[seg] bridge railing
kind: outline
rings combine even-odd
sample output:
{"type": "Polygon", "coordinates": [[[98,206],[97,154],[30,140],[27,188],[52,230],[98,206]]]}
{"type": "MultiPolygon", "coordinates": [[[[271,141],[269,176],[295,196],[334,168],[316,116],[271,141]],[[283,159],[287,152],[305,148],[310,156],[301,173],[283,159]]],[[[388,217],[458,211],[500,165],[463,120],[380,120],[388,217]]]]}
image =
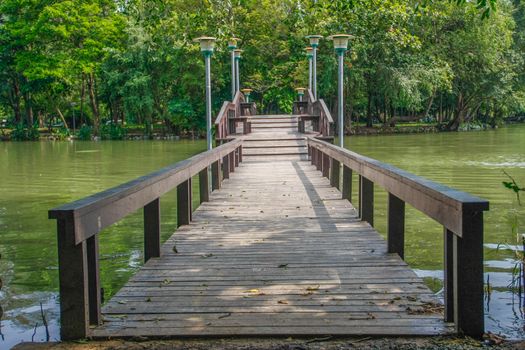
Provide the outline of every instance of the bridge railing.
{"type": "Polygon", "coordinates": [[[444,226],[444,284],[445,322],[454,322],[458,332],[477,337],[484,333],[484,313],[483,298],[484,292],[483,269],[483,212],[489,209],[489,202],[464,192],[459,191],[417,176],[392,166],[333,145],[309,136],[308,149],[312,162],[330,181],[333,186],[341,189],[343,197],[351,201],[352,195],[352,176],[355,171],[359,177],[358,209],[360,218],[374,226],[374,185],[379,185],[388,192],[387,243],[389,253],[396,253],[404,259],[405,202],[444,226]],[[340,176],[340,165],[343,166],[342,182],[340,176]]]}
{"type": "Polygon", "coordinates": [[[101,325],[101,292],[99,272],[99,245],[98,234],[104,229],[142,208],[144,215],[144,261],[160,256],[160,229],[161,225],[160,210],[160,197],[173,189],[177,188],[177,226],[189,224],[192,218],[191,181],[193,176],[199,175],[200,202],[209,201],[209,170],[211,166],[211,190],[219,189],[222,179],[228,178],[242,160],[242,140],[235,139],[230,142],[182,161],[150,174],[116,187],[56,208],[49,211],[49,218],[57,221],[60,295],[61,335],[63,340],[84,338],[90,335],[90,325],[101,325]]]}
{"type": "Polygon", "coordinates": [[[249,103],[245,102],[245,96],[239,90],[235,96],[233,102],[226,101],[224,102],[220,111],[215,120],[216,132],[216,139],[219,141],[228,140],[230,136],[236,134],[236,128],[238,123],[243,123],[243,134],[247,134],[251,132],[251,125],[248,120],[248,116],[256,115],[256,105],[252,102],[249,103]]]}
{"type": "Polygon", "coordinates": [[[315,99],[310,88],[307,92],[305,101],[300,101],[294,102],[293,113],[298,116],[298,132],[305,133],[305,121],[311,121],[313,131],[319,133],[324,138],[330,138],[334,136],[335,130],[335,124],[330,112],[323,99],[315,99]]]}

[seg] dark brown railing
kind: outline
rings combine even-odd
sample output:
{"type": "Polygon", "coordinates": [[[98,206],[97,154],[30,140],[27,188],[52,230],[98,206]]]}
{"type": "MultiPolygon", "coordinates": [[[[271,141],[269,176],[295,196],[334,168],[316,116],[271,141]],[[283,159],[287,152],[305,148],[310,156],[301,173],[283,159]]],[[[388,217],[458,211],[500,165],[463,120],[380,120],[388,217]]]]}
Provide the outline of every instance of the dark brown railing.
{"type": "Polygon", "coordinates": [[[238,123],[243,123],[243,134],[247,134],[251,132],[251,124],[248,119],[249,116],[256,115],[256,104],[251,102],[249,103],[245,102],[245,98],[243,94],[238,91],[235,96],[233,102],[225,101],[215,121],[216,131],[216,139],[220,142],[230,139],[230,136],[236,134],[236,128],[238,123]]]}
{"type": "Polygon", "coordinates": [[[484,314],[483,297],[484,293],[483,270],[483,212],[489,209],[489,202],[464,192],[458,191],[412,174],[392,166],[358,154],[312,137],[308,137],[308,148],[312,163],[330,180],[332,185],[341,189],[343,197],[351,201],[352,197],[352,175],[355,171],[359,176],[359,187],[358,206],[360,218],[374,226],[374,184],[381,186],[388,192],[387,239],[389,253],[397,253],[403,259],[404,253],[405,202],[412,206],[444,226],[444,286],[445,322],[455,322],[456,331],[472,336],[478,337],[482,335],[484,330],[484,314]],[[343,165],[342,182],[340,178],[340,165],[343,165]]]}
{"type": "Polygon", "coordinates": [[[298,101],[294,102],[293,110],[293,114],[298,116],[298,131],[305,134],[305,121],[311,121],[313,131],[318,133],[322,138],[330,138],[334,136],[335,126],[332,116],[323,99],[315,100],[315,99],[311,90],[307,90],[307,93],[305,97],[306,101],[298,101]]]}
{"type": "Polygon", "coordinates": [[[60,296],[61,332],[62,339],[81,339],[90,335],[90,325],[101,325],[101,291],[99,273],[99,253],[98,232],[140,209],[144,209],[144,253],[145,261],[160,256],[160,197],[177,187],[177,226],[189,224],[192,217],[191,178],[198,174],[200,186],[200,202],[209,201],[209,167],[211,167],[211,190],[219,189],[222,179],[228,178],[242,160],[242,140],[235,139],[212,150],[202,153],[153,173],[116,187],[48,211],[50,219],[57,219],[60,296]]]}

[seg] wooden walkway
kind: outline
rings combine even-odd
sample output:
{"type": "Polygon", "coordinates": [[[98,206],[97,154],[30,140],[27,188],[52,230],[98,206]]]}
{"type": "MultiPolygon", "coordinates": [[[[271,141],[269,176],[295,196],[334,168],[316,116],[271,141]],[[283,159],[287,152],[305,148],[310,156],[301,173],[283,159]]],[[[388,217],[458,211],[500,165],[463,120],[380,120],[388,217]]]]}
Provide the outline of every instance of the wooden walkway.
{"type": "Polygon", "coordinates": [[[216,192],[194,212],[191,224],[180,227],[162,247],[161,258],[151,258],[144,266],[102,309],[104,324],[93,329],[94,338],[150,336],[158,337],[233,336],[365,335],[430,335],[451,333],[453,328],[444,322],[438,300],[397,254],[387,254],[386,241],[367,223],[360,221],[354,208],[307,159],[307,150],[303,134],[297,134],[297,120],[289,117],[257,118],[252,119],[252,134],[244,136],[244,160],[216,192]]]}

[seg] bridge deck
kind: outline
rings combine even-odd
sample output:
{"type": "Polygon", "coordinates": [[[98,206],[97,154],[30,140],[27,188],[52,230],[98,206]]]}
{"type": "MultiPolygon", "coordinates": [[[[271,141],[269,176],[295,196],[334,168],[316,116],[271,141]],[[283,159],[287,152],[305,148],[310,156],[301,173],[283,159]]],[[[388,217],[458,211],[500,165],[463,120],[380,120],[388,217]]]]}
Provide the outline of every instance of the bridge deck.
{"type": "MultiPolygon", "coordinates": [[[[450,333],[453,329],[444,322],[437,299],[399,256],[386,253],[386,242],[372,227],[358,219],[355,208],[305,159],[301,149],[295,156],[286,151],[283,156],[257,155],[256,149],[224,183],[222,188],[212,194],[209,202],[204,203],[194,212],[192,224],[181,227],[164,245],[161,258],[152,258],[103,308],[104,324],[93,330],[94,337],[157,336],[256,336],[341,335],[429,335],[450,333]]],[[[260,140],[277,134],[270,129],[256,130],[252,136],[260,140]]],[[[280,124],[280,137],[294,135],[293,130],[284,131],[280,124]]]]}

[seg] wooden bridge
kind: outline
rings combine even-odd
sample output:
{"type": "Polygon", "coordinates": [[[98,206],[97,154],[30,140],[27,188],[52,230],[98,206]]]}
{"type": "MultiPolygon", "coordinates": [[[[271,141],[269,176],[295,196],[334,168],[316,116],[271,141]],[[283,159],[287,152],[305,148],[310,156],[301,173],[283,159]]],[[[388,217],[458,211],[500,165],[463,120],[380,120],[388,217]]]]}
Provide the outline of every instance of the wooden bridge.
{"type": "Polygon", "coordinates": [[[51,210],[50,217],[58,220],[58,239],[60,278],[61,330],[63,339],[85,338],[144,337],[370,335],[437,335],[461,332],[479,337],[484,332],[483,297],[483,211],[488,210],[488,202],[416,176],[391,166],[332,145],[333,121],[323,100],[315,101],[310,93],[306,102],[296,102],[293,116],[256,116],[254,104],[246,104],[239,92],[233,102],[225,102],[216,121],[217,139],[222,145],[154,173],[98,194],[51,210]],[[102,308],[98,260],[98,232],[143,207],[145,265],[102,308]],[[432,293],[403,260],[405,202],[444,225],[445,273],[444,303],[432,293]],[[160,243],[160,197],[176,187],[178,228],[165,244],[160,243]],[[387,241],[373,228],[374,184],[388,191],[388,224],[387,241]],[[191,180],[199,182],[201,206],[192,209],[191,180]],[[359,189],[352,189],[352,175],[359,175],[359,189]]]}

